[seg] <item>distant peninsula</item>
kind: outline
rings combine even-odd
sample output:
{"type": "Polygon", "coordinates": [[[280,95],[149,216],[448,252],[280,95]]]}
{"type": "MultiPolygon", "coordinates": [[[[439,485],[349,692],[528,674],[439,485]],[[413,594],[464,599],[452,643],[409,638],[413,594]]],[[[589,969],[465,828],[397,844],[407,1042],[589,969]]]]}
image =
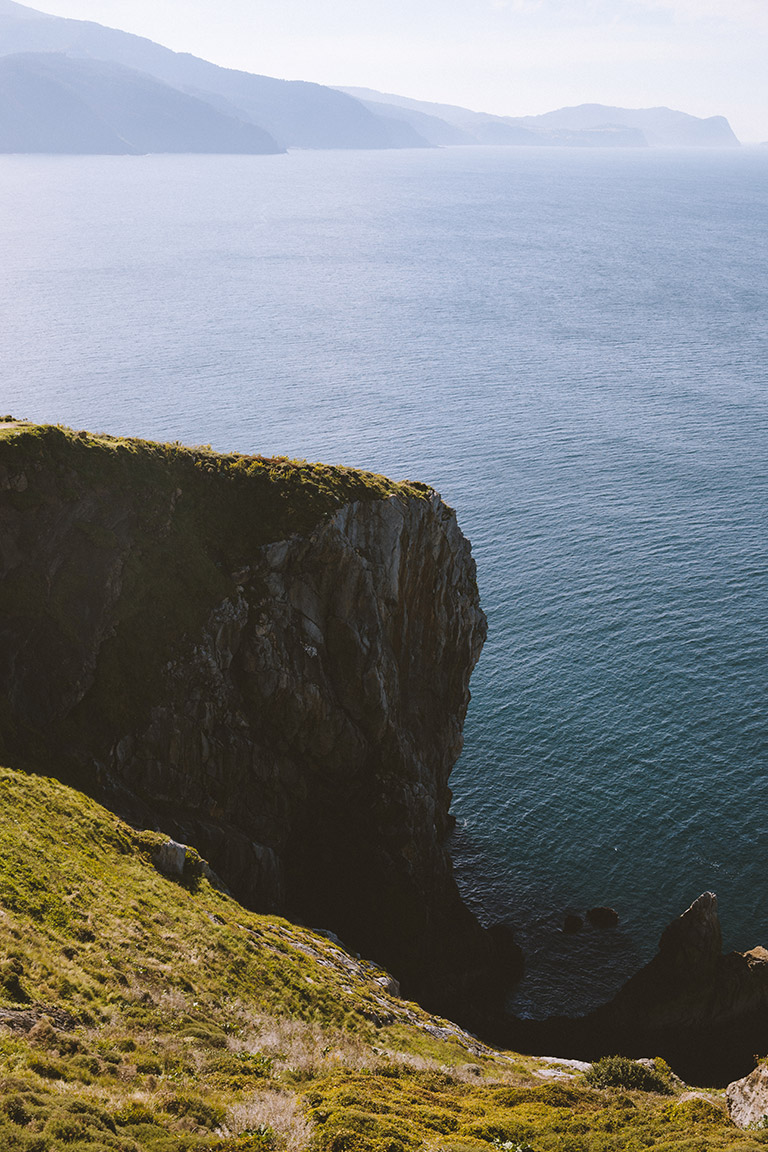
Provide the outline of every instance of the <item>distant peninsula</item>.
{"type": "Polygon", "coordinates": [[[564,108],[536,116],[520,117],[500,116],[477,112],[458,106],[427,102],[364,88],[343,88],[342,91],[359,99],[371,110],[376,110],[408,123],[434,144],[471,145],[475,144],[588,147],[739,147],[739,141],[724,116],[701,118],[664,107],[644,109],[628,109],[593,103],[564,108]]]}
{"type": "MultiPolygon", "coordinates": [[[[91,22],[51,16],[8,0],[0,0],[0,57],[46,53],[74,61],[98,62],[133,70],[132,91],[125,95],[135,110],[141,84],[147,113],[165,124],[169,134],[169,146],[138,146],[138,151],[279,152],[289,148],[376,149],[433,146],[403,121],[369,111],[360,101],[330,87],[298,81],[288,81],[225,68],[188,54],[178,53],[142,37],[91,22]],[[168,87],[208,107],[204,117],[201,107],[179,106],[168,120],[168,87]],[[254,130],[249,135],[243,125],[260,130],[263,146],[258,147],[254,130]],[[150,78],[166,87],[150,93],[150,78]],[[186,131],[193,133],[189,148],[182,147],[186,131]],[[219,117],[217,130],[213,112],[219,117]]],[[[54,105],[62,89],[46,89],[39,75],[39,61],[35,77],[24,90],[18,80],[0,79],[0,131],[3,141],[13,138],[13,147],[0,143],[0,152],[95,151],[96,130],[80,143],[74,139],[65,148],[63,135],[56,149],[45,146],[40,134],[48,118],[56,119],[54,105]]],[[[101,90],[93,94],[98,104],[110,84],[113,93],[118,79],[115,74],[100,79],[101,90]]],[[[76,82],[76,95],[81,97],[85,79],[81,74],[76,82]]],[[[109,132],[106,139],[103,151],[116,151],[109,132]]],[[[77,117],[84,126],[82,107],[77,105],[77,117]]]]}

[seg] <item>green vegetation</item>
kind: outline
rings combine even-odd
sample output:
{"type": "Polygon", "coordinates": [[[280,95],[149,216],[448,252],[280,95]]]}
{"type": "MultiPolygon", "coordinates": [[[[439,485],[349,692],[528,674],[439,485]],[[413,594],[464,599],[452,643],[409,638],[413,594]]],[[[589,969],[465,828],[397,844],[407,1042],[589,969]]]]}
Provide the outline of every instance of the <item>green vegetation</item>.
{"type": "MultiPolygon", "coordinates": [[[[210,885],[197,869],[178,883],[163,876],[151,865],[159,834],[136,832],[95,803],[51,780],[0,769],[0,1148],[9,1152],[303,1152],[488,1152],[492,1149],[556,1152],[699,1152],[705,1149],[755,1152],[768,1146],[768,1132],[741,1133],[730,1123],[718,1096],[684,1098],[657,1069],[658,1082],[597,1087],[581,1075],[559,1081],[534,1058],[485,1050],[459,1029],[387,994],[377,968],[351,957],[331,941],[280,919],[252,914],[210,885]]],[[[613,1057],[596,1068],[618,1067],[613,1057]]]]}
{"type": "Polygon", "coordinates": [[[608,1056],[597,1060],[586,1074],[587,1081],[595,1087],[604,1088],[613,1087],[665,1094],[670,1091],[668,1078],[664,1077],[659,1071],[622,1056],[608,1056]]]}

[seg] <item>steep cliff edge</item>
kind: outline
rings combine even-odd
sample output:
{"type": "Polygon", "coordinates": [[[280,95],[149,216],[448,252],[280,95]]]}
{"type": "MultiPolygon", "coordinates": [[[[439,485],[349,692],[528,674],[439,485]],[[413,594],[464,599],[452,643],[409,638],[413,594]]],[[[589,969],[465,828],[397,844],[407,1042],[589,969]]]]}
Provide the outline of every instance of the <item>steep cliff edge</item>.
{"type": "Polygon", "coordinates": [[[410,993],[444,1005],[496,966],[491,941],[459,900],[445,843],[449,825],[449,773],[459,753],[470,675],[486,635],[470,550],[451,511],[431,489],[350,470],[93,436],[50,427],[0,425],[0,753],[6,764],[55,771],[138,823],[154,825],[198,847],[239,898],[256,910],[287,913],[338,933],[353,947],[395,972],[410,993]]]}
{"type": "Polygon", "coordinates": [[[183,875],[172,879],[152,865],[161,835],[134,830],[81,794],[53,781],[0,767],[0,1148],[5,1152],[443,1152],[491,1152],[495,1148],[534,1148],[543,1152],[690,1152],[695,1149],[765,1152],[764,1133],[741,1133],[729,1120],[721,1093],[692,1093],[660,1067],[597,1067],[493,1051],[454,1025],[396,997],[386,974],[310,930],[247,910],[207,881],[196,856],[188,852],[183,875]]]}

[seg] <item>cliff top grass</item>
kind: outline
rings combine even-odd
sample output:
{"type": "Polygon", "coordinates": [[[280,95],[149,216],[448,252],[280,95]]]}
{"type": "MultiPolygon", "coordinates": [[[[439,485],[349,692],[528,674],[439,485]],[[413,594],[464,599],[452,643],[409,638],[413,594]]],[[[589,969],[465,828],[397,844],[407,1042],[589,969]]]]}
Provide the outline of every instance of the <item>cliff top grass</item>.
{"type": "Polygon", "coordinates": [[[0,418],[0,462],[9,468],[63,463],[89,479],[107,481],[118,476],[138,484],[149,478],[165,487],[170,483],[216,478],[240,489],[250,486],[252,496],[259,495],[249,518],[258,517],[258,525],[241,525],[255,532],[260,544],[280,539],[294,532],[305,532],[324,516],[353,501],[384,499],[393,495],[422,498],[431,490],[424,484],[409,481],[395,482],[381,475],[354,468],[279,457],[216,452],[208,445],[186,446],[177,441],[165,443],[78,431],[59,425],[40,425],[7,416],[0,418]]]}
{"type": "Polygon", "coordinates": [[[345,952],[335,941],[283,920],[248,912],[203,877],[196,852],[189,850],[184,874],[174,881],[159,872],[152,861],[162,834],[137,832],[94,802],[52,780],[0,768],[0,1148],[9,1152],[243,1152],[249,1150],[300,1152],[483,1152],[531,1149],[535,1152],[700,1152],[705,1149],[753,1152],[768,1145],[768,1132],[743,1133],[730,1123],[716,1092],[688,1099],[662,1065],[643,1082],[651,1092],[611,1082],[560,1070],[561,1080],[551,1080],[552,1066],[535,1058],[488,1050],[458,1028],[394,997],[385,973],[345,952]]]}

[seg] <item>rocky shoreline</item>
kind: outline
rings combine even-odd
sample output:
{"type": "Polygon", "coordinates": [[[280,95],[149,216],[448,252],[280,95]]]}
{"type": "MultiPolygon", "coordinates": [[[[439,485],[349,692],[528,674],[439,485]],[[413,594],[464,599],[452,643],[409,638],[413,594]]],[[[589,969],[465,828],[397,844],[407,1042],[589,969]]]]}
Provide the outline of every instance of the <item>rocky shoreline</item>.
{"type": "Polygon", "coordinates": [[[610,1001],[582,1017],[553,1017],[539,1022],[509,1018],[501,1025],[490,1024],[494,1042],[538,1054],[557,1051],[568,1057],[591,1061],[608,1052],[636,1058],[653,1054],[663,1057],[686,1082],[722,1086],[751,1072],[755,1065],[755,1054],[768,1051],[768,951],[760,946],[744,953],[723,954],[716,895],[707,891],[663,931],[656,956],[627,981],[610,1001]]]}

